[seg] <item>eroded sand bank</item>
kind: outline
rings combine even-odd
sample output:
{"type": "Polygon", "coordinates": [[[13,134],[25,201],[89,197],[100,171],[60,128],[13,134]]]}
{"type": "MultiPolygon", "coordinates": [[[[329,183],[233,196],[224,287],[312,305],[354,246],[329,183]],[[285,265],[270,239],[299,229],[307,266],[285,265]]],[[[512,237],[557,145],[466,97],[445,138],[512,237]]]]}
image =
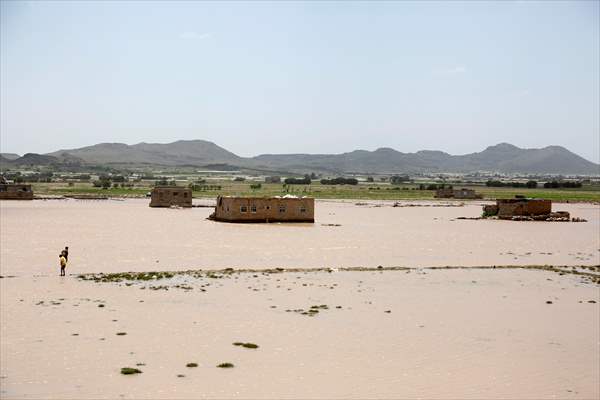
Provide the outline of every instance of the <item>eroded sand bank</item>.
{"type": "Polygon", "coordinates": [[[553,209],[567,210],[574,216],[585,218],[589,222],[581,223],[490,221],[455,220],[459,216],[474,217],[481,215],[481,202],[469,203],[463,207],[416,207],[392,208],[390,202],[380,202],[382,207],[357,206],[352,202],[316,202],[316,224],[232,224],[207,221],[210,208],[178,209],[150,209],[146,199],[119,201],[94,201],[64,200],[21,202],[0,202],[0,230],[1,234],[0,273],[4,275],[25,275],[53,273],[56,268],[58,251],[66,244],[71,248],[70,271],[74,273],[161,270],[177,270],[189,268],[238,268],[387,266],[459,266],[546,264],[559,265],[600,264],[600,206],[588,204],[558,204],[553,209]]]}

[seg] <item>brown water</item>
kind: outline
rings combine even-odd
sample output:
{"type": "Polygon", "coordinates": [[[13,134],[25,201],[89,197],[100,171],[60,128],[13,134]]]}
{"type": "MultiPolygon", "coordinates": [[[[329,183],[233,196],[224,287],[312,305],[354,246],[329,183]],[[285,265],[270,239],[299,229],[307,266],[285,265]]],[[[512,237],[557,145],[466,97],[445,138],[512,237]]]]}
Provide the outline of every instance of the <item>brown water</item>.
{"type": "Polygon", "coordinates": [[[459,216],[474,217],[482,214],[479,202],[461,207],[423,207],[391,208],[390,203],[380,202],[384,207],[357,206],[349,202],[316,202],[316,224],[232,224],[209,221],[205,219],[212,210],[207,208],[181,209],[150,209],[146,199],[119,201],[95,201],[63,200],[23,202],[0,202],[1,274],[25,275],[54,273],[58,264],[58,254],[65,244],[70,247],[69,269],[71,273],[157,270],[177,270],[191,268],[251,267],[258,268],[278,267],[423,266],[459,265],[463,266],[523,264],[552,264],[557,265],[600,264],[600,206],[587,204],[560,204],[553,207],[587,219],[586,223],[527,222],[487,220],[455,220],[459,216]],[[341,224],[341,226],[325,226],[321,224],[341,224]]]}
{"type": "Polygon", "coordinates": [[[130,285],[81,281],[72,276],[58,277],[57,254],[66,243],[71,247],[69,273],[226,267],[405,266],[524,264],[599,264],[600,207],[582,204],[557,206],[590,221],[586,223],[557,223],[455,220],[458,216],[479,216],[480,206],[403,208],[358,206],[343,202],[318,202],[315,225],[239,225],[206,221],[210,209],[149,209],[146,201],[68,201],[0,202],[0,271],[9,278],[0,279],[0,398],[286,398],[581,399],[600,398],[600,288],[577,276],[546,271],[487,269],[284,273],[278,274],[242,273],[219,279],[179,277],[130,285]],[[312,317],[289,311],[323,304],[329,307],[312,317]],[[121,376],[120,367],[133,367],[142,362],[141,375],[121,376]],[[252,342],[261,346],[254,350],[232,346],[235,341],[252,342]],[[228,361],[236,365],[228,371],[215,366],[228,361]],[[198,362],[199,368],[185,368],[188,362],[198,362]],[[191,290],[175,289],[181,283],[191,290]],[[170,290],[150,290],[165,285],[170,290]]]}
{"type": "Polygon", "coordinates": [[[139,290],[146,285],[120,286],[113,283],[80,282],[72,278],[46,277],[1,279],[1,386],[3,398],[350,398],[543,399],[599,398],[600,302],[598,286],[582,282],[580,278],[543,271],[466,269],[462,270],[442,270],[324,273],[242,274],[226,279],[183,279],[193,290],[139,290]],[[311,317],[284,310],[323,304],[330,308],[311,317]],[[133,366],[141,362],[142,375],[124,376],[119,373],[121,367],[133,366]],[[254,350],[232,346],[237,341],[257,343],[260,347],[254,350]],[[230,370],[215,368],[221,362],[231,362],[236,366],[230,370]],[[199,368],[185,368],[188,362],[198,362],[199,368]]]}

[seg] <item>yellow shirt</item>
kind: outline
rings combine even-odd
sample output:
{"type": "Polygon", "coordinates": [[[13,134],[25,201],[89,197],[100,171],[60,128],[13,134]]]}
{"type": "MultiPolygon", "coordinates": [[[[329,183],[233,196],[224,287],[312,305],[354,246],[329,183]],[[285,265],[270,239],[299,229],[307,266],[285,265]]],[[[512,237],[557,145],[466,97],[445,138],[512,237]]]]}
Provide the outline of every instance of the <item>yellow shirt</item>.
{"type": "Polygon", "coordinates": [[[60,258],[60,265],[61,267],[65,267],[67,263],[66,257],[62,256],[60,258]]]}

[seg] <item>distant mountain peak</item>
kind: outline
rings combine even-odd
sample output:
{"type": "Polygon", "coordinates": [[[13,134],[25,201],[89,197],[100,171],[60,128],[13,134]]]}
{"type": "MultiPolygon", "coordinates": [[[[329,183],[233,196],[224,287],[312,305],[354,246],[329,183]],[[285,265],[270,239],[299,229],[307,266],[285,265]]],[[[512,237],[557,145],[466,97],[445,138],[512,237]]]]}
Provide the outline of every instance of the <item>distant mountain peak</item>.
{"type": "Polygon", "coordinates": [[[438,150],[424,150],[413,153],[404,153],[388,147],[382,147],[373,151],[357,150],[340,154],[264,154],[254,157],[241,157],[209,141],[198,139],[180,140],[170,143],[149,143],[143,142],[132,145],[120,143],[103,143],[78,149],[62,150],[48,154],[52,158],[42,158],[38,155],[25,154],[19,162],[36,163],[74,163],[78,162],[99,165],[119,165],[196,166],[224,164],[241,168],[258,169],[265,171],[302,173],[319,172],[330,174],[361,173],[377,173],[382,174],[440,172],[493,172],[504,173],[600,175],[600,165],[591,162],[560,146],[550,146],[543,148],[522,149],[512,144],[503,142],[489,147],[482,151],[463,155],[452,155],[438,150]]]}
{"type": "Polygon", "coordinates": [[[379,147],[381,148],[377,148],[374,152],[386,153],[397,153],[398,151],[392,148],[388,147],[379,147]]]}
{"type": "Polygon", "coordinates": [[[487,147],[485,150],[509,151],[519,150],[522,150],[516,146],[506,142],[501,143],[487,147]]]}

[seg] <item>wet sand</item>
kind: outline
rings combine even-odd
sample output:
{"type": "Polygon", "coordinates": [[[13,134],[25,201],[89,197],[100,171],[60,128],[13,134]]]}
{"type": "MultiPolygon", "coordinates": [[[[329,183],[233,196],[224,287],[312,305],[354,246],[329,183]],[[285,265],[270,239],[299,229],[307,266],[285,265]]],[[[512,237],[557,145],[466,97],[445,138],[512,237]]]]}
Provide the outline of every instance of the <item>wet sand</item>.
{"type": "MultiPolygon", "coordinates": [[[[73,273],[161,270],[179,270],[189,268],[235,268],[393,266],[467,266],[544,264],[559,265],[600,264],[600,206],[588,204],[557,204],[553,209],[570,211],[573,216],[588,219],[586,223],[526,222],[487,220],[456,220],[457,216],[476,217],[481,215],[481,202],[469,203],[463,207],[391,207],[392,202],[378,202],[382,207],[357,206],[352,202],[316,202],[316,224],[231,224],[205,220],[212,210],[208,208],[180,209],[150,209],[146,199],[120,201],[98,201],[64,200],[21,202],[0,202],[0,230],[1,234],[0,275],[45,274],[55,272],[58,253],[66,243],[71,249],[69,270],[73,273]]],[[[440,204],[420,202],[425,205],[440,204]]]]}
{"type": "Polygon", "coordinates": [[[589,221],[585,223],[520,222],[455,220],[459,216],[479,216],[480,206],[402,208],[362,206],[341,202],[319,202],[315,225],[237,225],[205,221],[210,209],[149,209],[146,201],[69,201],[0,202],[1,263],[0,296],[0,398],[109,398],[303,398],[584,399],[600,397],[600,286],[579,275],[526,269],[413,269],[406,271],[259,272],[185,274],[145,281],[98,282],[77,279],[79,273],[226,268],[428,266],[513,264],[598,265],[600,207],[584,204],[557,206],[589,221]],[[65,243],[71,247],[69,276],[61,278],[52,261],[65,243]],[[140,368],[141,374],[126,376],[119,373],[122,367],[140,368]],[[237,341],[258,344],[257,350],[231,345],[237,341]],[[236,367],[222,370],[216,364],[231,362],[236,367]],[[195,361],[197,368],[185,367],[195,361]]]}

